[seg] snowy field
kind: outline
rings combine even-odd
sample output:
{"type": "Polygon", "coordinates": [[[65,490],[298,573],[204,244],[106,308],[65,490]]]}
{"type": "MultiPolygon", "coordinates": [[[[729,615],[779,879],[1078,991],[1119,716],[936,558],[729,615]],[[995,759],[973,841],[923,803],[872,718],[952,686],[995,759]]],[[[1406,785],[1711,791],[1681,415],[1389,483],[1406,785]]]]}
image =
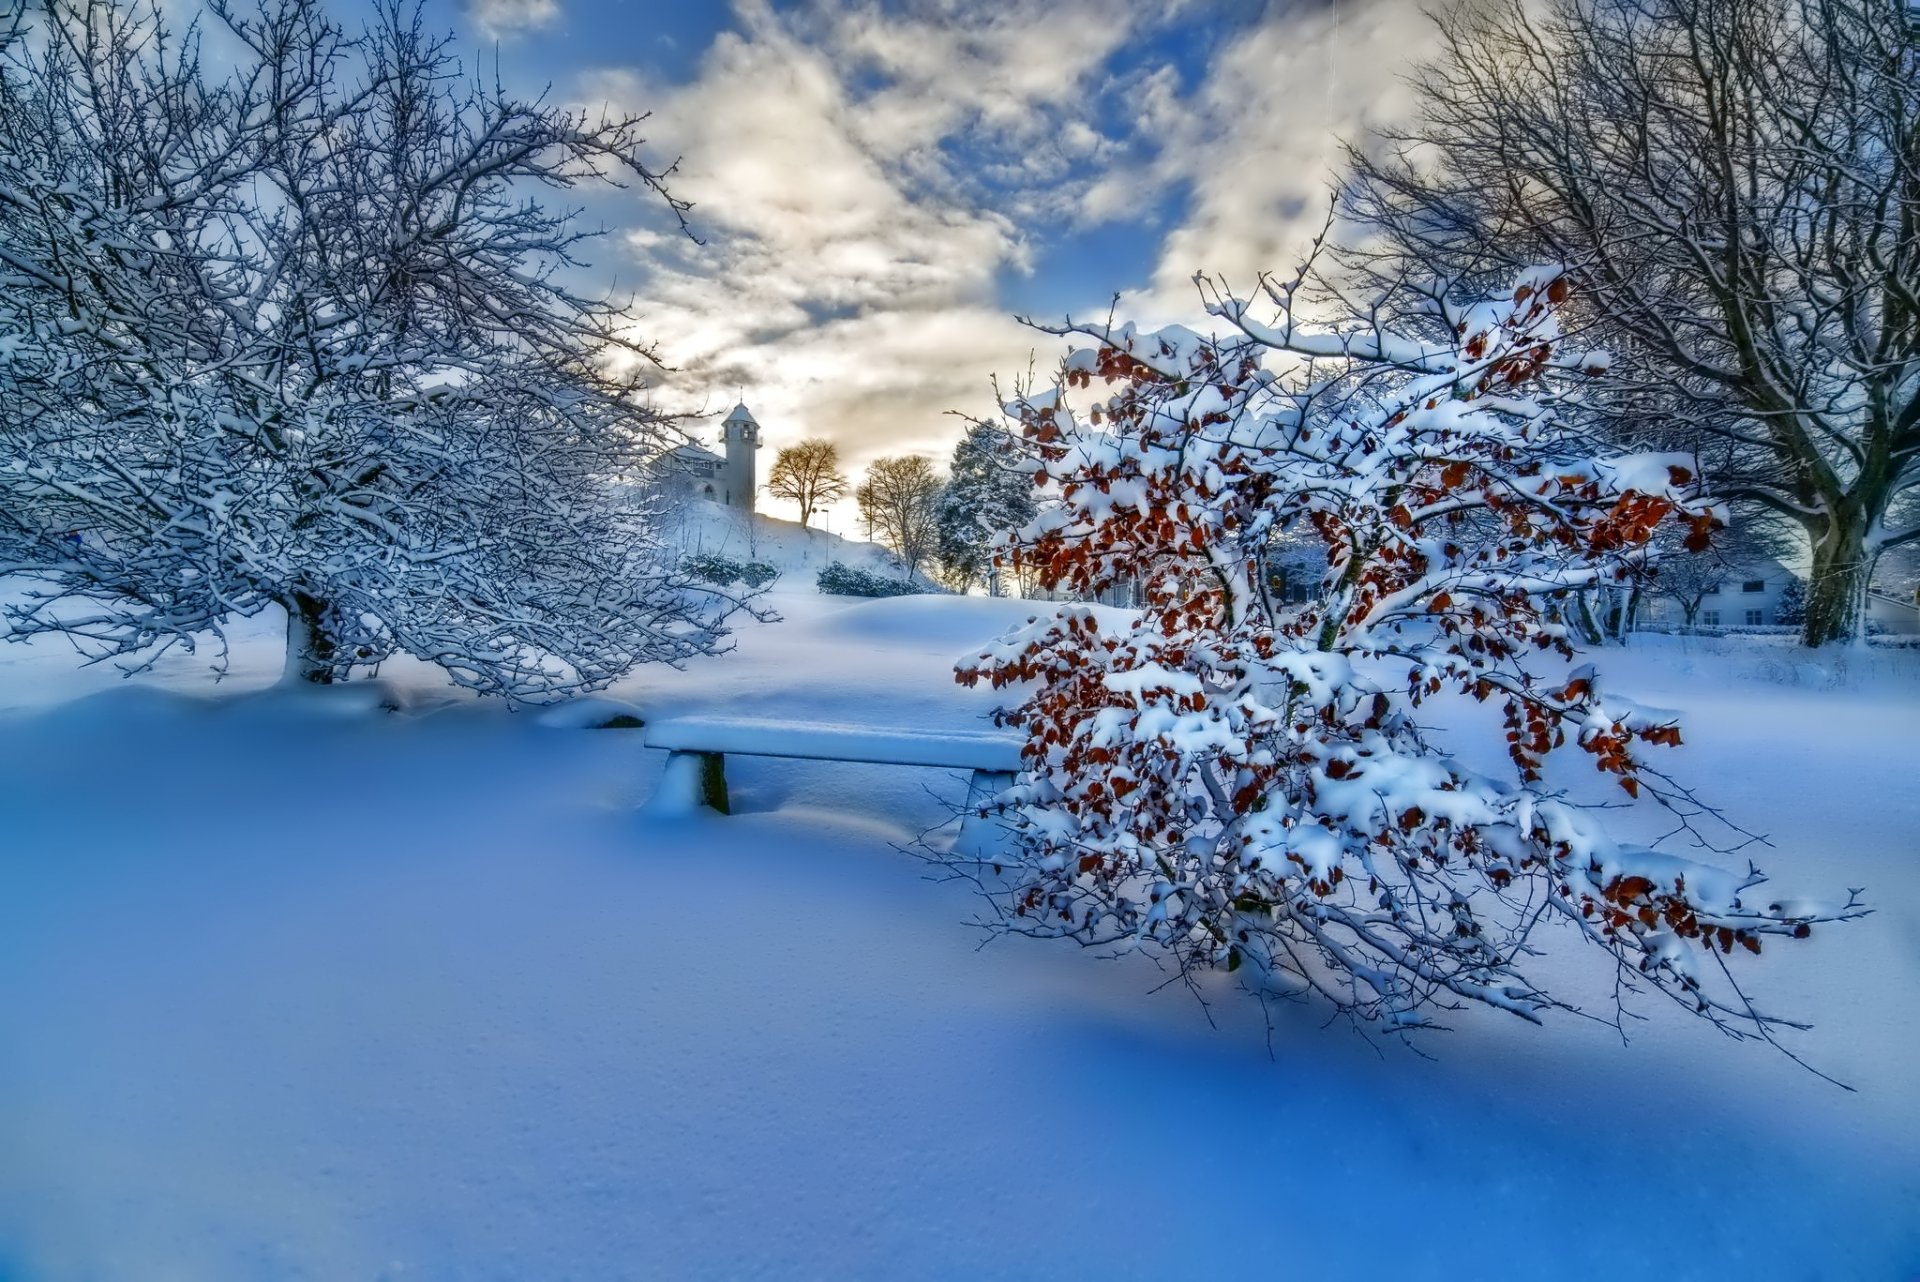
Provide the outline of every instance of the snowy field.
{"type": "MultiPolygon", "coordinates": [[[[978,948],[973,899],[902,851],[964,793],[964,778],[935,771],[735,758],[735,816],[659,821],[639,814],[662,764],[633,734],[451,697],[428,671],[389,664],[403,710],[387,715],[351,688],[298,698],[268,691],[281,651],[269,619],[240,629],[234,677],[214,688],[186,656],[139,683],[82,671],[52,642],[0,651],[0,1279],[326,1279],[770,1277],[1903,1278],[1920,1268],[1920,653],[1810,658],[1758,643],[1651,638],[1600,659],[1614,686],[1688,718],[1675,770],[1773,845],[1755,856],[1784,891],[1865,889],[1876,915],[1754,960],[1753,985],[1777,1009],[1818,1024],[1790,1044],[1854,1094],[1648,1001],[1628,1043],[1601,1024],[1564,1017],[1539,1030],[1493,1012],[1466,1012],[1423,1046],[1435,1059],[1371,1043],[1310,1007],[1281,1010],[1270,1044],[1258,1008],[1220,983],[1210,1013],[1147,966],[1019,940],[978,948]]],[[[651,715],[695,710],[974,729],[993,696],[952,685],[951,662],[1026,607],[947,597],[855,603],[781,591],[783,622],[742,632],[737,652],[681,673],[648,669],[613,693],[651,715]]],[[[1562,955],[1544,973],[1598,1008],[1610,987],[1562,955]]]]}

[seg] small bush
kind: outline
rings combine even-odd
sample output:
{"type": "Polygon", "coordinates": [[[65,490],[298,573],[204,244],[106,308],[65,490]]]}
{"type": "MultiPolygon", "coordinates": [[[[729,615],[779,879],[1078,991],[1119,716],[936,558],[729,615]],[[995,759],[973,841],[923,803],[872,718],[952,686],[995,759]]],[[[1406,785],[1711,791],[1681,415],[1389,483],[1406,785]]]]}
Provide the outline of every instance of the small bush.
{"type": "Polygon", "coordinates": [[[739,581],[743,578],[744,568],[740,562],[718,553],[700,553],[683,559],[681,566],[683,571],[694,578],[723,587],[739,581]]]}
{"type": "Polygon", "coordinates": [[[779,570],[769,563],[756,561],[742,562],[718,553],[699,553],[684,559],[681,564],[682,570],[692,577],[722,587],[743,583],[750,589],[758,589],[778,578],[779,570]]]}
{"type": "Polygon", "coordinates": [[[838,563],[830,563],[819,572],[816,585],[821,593],[848,596],[873,597],[887,597],[917,593],[922,590],[913,582],[888,578],[838,563]]]}

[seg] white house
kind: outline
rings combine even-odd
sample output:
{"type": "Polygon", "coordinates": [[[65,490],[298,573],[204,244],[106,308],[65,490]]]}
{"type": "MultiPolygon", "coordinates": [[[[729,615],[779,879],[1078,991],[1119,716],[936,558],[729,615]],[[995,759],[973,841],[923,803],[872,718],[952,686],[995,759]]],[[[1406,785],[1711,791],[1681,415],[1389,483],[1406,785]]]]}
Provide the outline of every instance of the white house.
{"type": "MultiPolygon", "coordinates": [[[[1693,623],[1702,627],[1779,626],[1781,600],[1790,585],[1804,580],[1775,559],[1763,557],[1726,566],[1724,573],[1704,594],[1693,623]]],[[[1685,613],[1679,601],[1658,591],[1646,595],[1640,604],[1639,619],[1642,624],[1679,627],[1686,623],[1685,613]]]]}
{"type": "Polygon", "coordinates": [[[672,449],[667,455],[676,490],[701,498],[721,502],[722,471],[726,462],[721,456],[699,445],[683,444],[672,449]]]}
{"type": "Polygon", "coordinates": [[[1890,593],[1875,590],[1869,592],[1866,611],[1870,627],[1877,624],[1887,632],[1904,635],[1920,634],[1920,603],[1912,598],[1903,599],[1890,593]]]}
{"type": "MultiPolygon", "coordinates": [[[[1694,623],[1701,627],[1778,626],[1784,622],[1780,616],[1781,599],[1790,584],[1805,580],[1770,557],[1729,565],[1720,579],[1702,595],[1694,623]]],[[[1914,601],[1875,589],[1868,594],[1866,617],[1870,628],[1901,634],[1920,634],[1920,609],[1914,601]]],[[[1642,599],[1638,620],[1645,625],[1681,627],[1685,622],[1684,610],[1673,596],[1651,593],[1642,599]]]]}

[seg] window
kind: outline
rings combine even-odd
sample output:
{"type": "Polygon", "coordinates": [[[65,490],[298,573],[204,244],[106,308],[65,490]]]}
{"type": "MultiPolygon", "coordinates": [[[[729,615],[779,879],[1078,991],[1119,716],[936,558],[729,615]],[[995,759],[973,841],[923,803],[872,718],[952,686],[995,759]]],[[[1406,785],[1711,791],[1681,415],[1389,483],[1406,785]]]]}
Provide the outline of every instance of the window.
{"type": "Polygon", "coordinates": [[[1716,610],[1707,610],[1703,612],[1702,621],[1705,626],[1714,627],[1720,625],[1720,611],[1716,610]]]}
{"type": "Polygon", "coordinates": [[[1722,591],[1723,584],[1719,583],[1715,583],[1706,589],[1706,595],[1717,595],[1722,591]]]}
{"type": "Polygon", "coordinates": [[[1756,626],[1764,624],[1764,611],[1759,609],[1750,609],[1745,611],[1745,621],[1747,625],[1756,626]]]}
{"type": "Polygon", "coordinates": [[[1764,580],[1747,580],[1742,583],[1741,589],[1742,593],[1763,593],[1766,589],[1766,584],[1764,580]]]}

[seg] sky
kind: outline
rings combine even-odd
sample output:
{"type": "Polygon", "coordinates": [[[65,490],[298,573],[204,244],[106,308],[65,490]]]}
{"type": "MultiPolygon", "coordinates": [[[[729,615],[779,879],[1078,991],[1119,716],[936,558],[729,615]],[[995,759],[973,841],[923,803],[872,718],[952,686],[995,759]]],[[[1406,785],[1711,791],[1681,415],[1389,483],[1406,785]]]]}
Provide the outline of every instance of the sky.
{"type": "Polygon", "coordinates": [[[808,436],[834,440],[854,477],[877,456],[921,452],[943,463],[964,424],[952,413],[991,414],[992,383],[1051,368],[1063,346],[1018,321],[1104,313],[1119,294],[1119,315],[1151,324],[1194,318],[1196,270],[1250,284],[1258,270],[1289,270],[1323,221],[1340,144],[1413,109],[1402,76],[1433,42],[1417,0],[841,0],[627,3],[613,0],[435,0],[437,11],[510,85],[583,107],[646,111],[653,164],[678,163],[670,187],[691,202],[695,244],[639,192],[594,199],[586,212],[607,227],[592,269],[611,289],[635,294],[639,333],[659,348],[661,406],[711,417],[689,424],[704,439],[739,398],[763,424],[762,476],[778,448],[808,436]]]}

